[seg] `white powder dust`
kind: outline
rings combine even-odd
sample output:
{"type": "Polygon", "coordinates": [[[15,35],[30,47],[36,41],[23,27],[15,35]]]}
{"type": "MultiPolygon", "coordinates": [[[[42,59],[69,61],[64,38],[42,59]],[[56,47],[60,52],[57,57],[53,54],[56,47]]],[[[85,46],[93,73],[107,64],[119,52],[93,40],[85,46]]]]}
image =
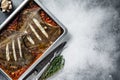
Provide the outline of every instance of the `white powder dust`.
{"type": "Polygon", "coordinates": [[[119,47],[119,46],[116,41],[118,38],[119,37],[117,32],[118,28],[118,25],[115,24],[117,24],[119,20],[118,17],[118,13],[114,8],[112,5],[110,0],[43,0],[42,2],[67,28],[71,37],[69,43],[68,41],[68,46],[63,52],[64,57],[66,61],[64,69],[61,71],[56,75],[48,80],[113,80],[111,74],[116,71],[117,63],[116,63],[119,53],[117,51],[119,47]]]}

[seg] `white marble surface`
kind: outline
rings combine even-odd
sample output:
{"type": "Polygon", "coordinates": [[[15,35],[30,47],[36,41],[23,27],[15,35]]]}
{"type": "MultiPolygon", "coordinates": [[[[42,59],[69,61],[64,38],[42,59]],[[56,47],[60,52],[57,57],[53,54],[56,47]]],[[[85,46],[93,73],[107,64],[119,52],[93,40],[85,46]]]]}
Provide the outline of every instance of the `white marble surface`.
{"type": "Polygon", "coordinates": [[[119,35],[118,37],[119,32],[117,33],[118,28],[119,30],[119,26],[115,24],[117,24],[119,19],[118,18],[118,12],[111,6],[113,5],[108,5],[111,3],[110,0],[47,0],[43,0],[44,5],[64,24],[67,28],[71,37],[67,47],[63,52],[64,57],[66,61],[64,69],[61,71],[56,75],[48,80],[118,80],[116,79],[112,79],[113,76],[110,74],[117,70],[117,64],[116,62],[118,58],[119,52],[115,51],[119,49],[119,45],[117,44],[117,40],[119,40],[119,35]]]}

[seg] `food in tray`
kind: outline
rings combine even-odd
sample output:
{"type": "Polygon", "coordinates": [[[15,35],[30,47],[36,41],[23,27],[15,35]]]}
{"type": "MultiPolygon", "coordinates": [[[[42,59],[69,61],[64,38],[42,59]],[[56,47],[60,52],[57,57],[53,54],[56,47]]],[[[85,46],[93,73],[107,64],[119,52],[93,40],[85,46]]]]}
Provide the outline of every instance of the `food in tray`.
{"type": "Polygon", "coordinates": [[[10,9],[11,11],[13,7],[12,2],[11,0],[1,0],[1,5],[0,3],[1,6],[0,7],[3,13],[4,12],[10,12],[10,9]]]}
{"type": "Polygon", "coordinates": [[[0,68],[2,68],[13,80],[17,80],[34,62],[38,59],[40,58],[40,57],[50,46],[62,33],[62,29],[45,13],[45,11],[40,8],[37,4],[32,1],[10,22],[7,26],[0,31],[0,68]]]}

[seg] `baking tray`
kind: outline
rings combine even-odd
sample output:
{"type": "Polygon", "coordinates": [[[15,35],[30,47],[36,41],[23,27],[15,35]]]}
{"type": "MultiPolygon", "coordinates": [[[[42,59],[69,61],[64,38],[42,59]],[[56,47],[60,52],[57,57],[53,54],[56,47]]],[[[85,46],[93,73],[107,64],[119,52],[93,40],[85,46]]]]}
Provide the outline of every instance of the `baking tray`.
{"type": "MultiPolygon", "coordinates": [[[[38,64],[40,64],[40,63],[44,58],[50,54],[51,54],[52,51],[57,47],[68,40],[66,40],[67,30],[62,23],[59,23],[61,22],[57,20],[49,11],[42,3],[41,0],[34,0],[34,2],[38,4],[52,19],[62,28],[63,32],[51,46],[42,54],[40,58],[35,61],[24,73],[20,76],[18,80],[26,80],[26,75],[27,77],[29,73],[30,75],[31,71],[33,71],[35,69],[38,64]]],[[[25,0],[20,4],[22,5],[20,5],[10,14],[8,18],[6,18],[4,22],[0,25],[0,29],[4,28],[11,20],[12,19],[13,19],[15,15],[16,17],[17,13],[19,13],[24,7],[25,6],[29,3],[29,0],[25,0]]],[[[0,72],[2,76],[6,77],[7,80],[13,80],[2,70],[0,70],[2,72],[0,72]]],[[[38,73],[39,75],[39,72],[38,73]]]]}

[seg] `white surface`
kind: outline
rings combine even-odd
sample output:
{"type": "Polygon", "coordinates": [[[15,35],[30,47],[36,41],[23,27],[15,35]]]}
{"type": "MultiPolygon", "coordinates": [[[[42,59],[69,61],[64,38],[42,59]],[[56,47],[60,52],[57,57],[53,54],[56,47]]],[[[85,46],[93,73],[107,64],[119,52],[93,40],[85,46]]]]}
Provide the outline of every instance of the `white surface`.
{"type": "MultiPolygon", "coordinates": [[[[43,2],[50,11],[67,27],[70,34],[71,34],[71,38],[68,44],[68,47],[64,50],[63,54],[65,58],[66,61],[64,69],[58,74],[48,80],[112,80],[110,73],[111,73],[116,70],[116,62],[118,54],[116,51],[118,48],[116,41],[116,40],[118,37],[118,36],[115,32],[116,29],[117,31],[117,26],[114,25],[116,24],[118,19],[118,14],[116,10],[115,12],[115,9],[109,6],[104,7],[105,0],[102,0],[104,1],[100,3],[99,0],[43,0],[43,2]]],[[[106,3],[110,3],[108,2],[106,2],[106,3]]]]}

